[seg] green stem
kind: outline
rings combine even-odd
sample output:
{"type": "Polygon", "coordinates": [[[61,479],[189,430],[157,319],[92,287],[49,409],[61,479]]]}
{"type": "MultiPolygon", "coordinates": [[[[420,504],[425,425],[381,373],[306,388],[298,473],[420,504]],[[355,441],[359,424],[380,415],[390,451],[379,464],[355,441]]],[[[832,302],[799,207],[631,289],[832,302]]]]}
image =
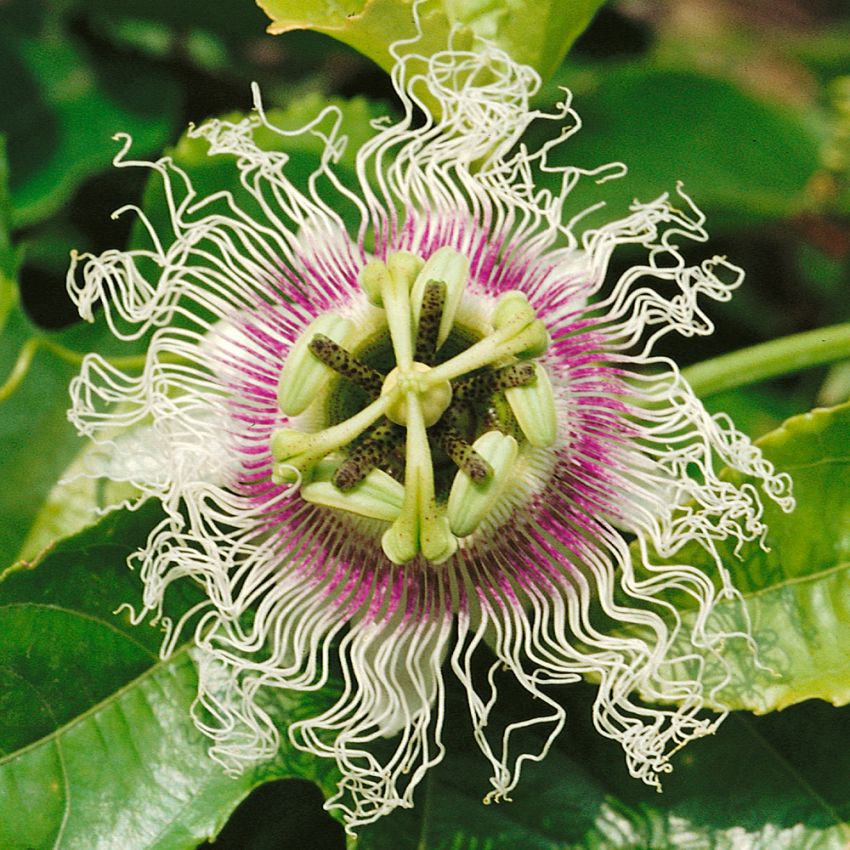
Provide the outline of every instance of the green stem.
{"type": "MultiPolygon", "coordinates": [[[[50,340],[38,337],[31,337],[21,347],[18,357],[7,378],[0,386],[0,403],[6,401],[19,387],[28,373],[31,365],[38,351],[46,350],[65,362],[78,367],[82,364],[85,354],[67,348],[50,340]]],[[[109,364],[119,369],[132,371],[144,369],[147,358],[146,354],[122,356],[103,357],[109,364]]],[[[175,355],[162,354],[159,358],[160,362],[176,363],[185,362],[185,358],[175,355]]]]}
{"type": "Polygon", "coordinates": [[[743,349],[702,362],[682,370],[682,374],[698,396],[704,397],[816,366],[850,358],[850,322],[784,337],[743,349]]]}

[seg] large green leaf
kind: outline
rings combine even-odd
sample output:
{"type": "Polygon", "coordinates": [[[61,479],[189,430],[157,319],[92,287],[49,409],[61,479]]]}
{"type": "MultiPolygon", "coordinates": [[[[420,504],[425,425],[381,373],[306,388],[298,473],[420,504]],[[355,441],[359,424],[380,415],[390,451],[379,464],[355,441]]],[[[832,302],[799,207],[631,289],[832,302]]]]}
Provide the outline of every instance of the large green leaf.
{"type": "MultiPolygon", "coordinates": [[[[733,713],[714,736],[689,744],[675,760],[675,770],[664,778],[661,794],[628,776],[618,744],[602,738],[591,725],[593,687],[573,684],[563,689],[569,725],[541,763],[527,763],[510,802],[485,806],[480,801],[489,788],[487,764],[471,742],[471,734],[458,719],[465,713],[461,695],[449,710],[451,721],[446,760],[433,771],[416,797],[412,811],[394,813],[362,831],[357,850],[514,850],[704,850],[844,850],[850,840],[850,711],[813,703],[762,719],[733,713]]],[[[507,682],[500,689],[499,702],[512,705],[523,699],[507,682]]],[[[496,711],[491,719],[495,725],[505,721],[496,711]]]]}
{"type": "MultiPolygon", "coordinates": [[[[582,129],[552,153],[551,164],[592,168],[610,162],[624,162],[629,170],[627,177],[597,185],[589,180],[582,181],[571,196],[569,211],[577,212],[604,199],[610,206],[600,214],[607,220],[623,213],[634,198],[645,203],[674,188],[677,180],[708,215],[712,234],[720,229],[789,216],[801,210],[806,183],[817,169],[820,140],[806,113],[755,99],[729,82],[686,70],[657,68],[650,61],[592,72],[565,65],[538,101],[554,102],[561,95],[554,84],[576,88],[575,106],[582,120],[582,129]]],[[[530,130],[535,145],[555,129],[544,124],[530,130]]]]}
{"type": "Polygon", "coordinates": [[[417,38],[417,31],[414,16],[414,5],[419,16],[422,36],[415,49],[417,53],[426,56],[446,49],[451,31],[455,27],[454,46],[464,50],[472,44],[473,36],[483,37],[505,50],[517,62],[530,65],[547,78],[557,68],[567,50],[588,24],[604,0],[501,0],[483,3],[472,0],[426,0],[417,4],[412,0],[356,0],[352,3],[318,0],[257,0],[272,21],[268,31],[278,34],[300,29],[313,29],[332,36],[353,47],[389,71],[395,63],[389,49],[395,41],[417,38]]]}
{"type": "MultiPolygon", "coordinates": [[[[723,665],[709,657],[706,676],[718,683],[727,676],[731,677],[720,693],[718,705],[764,713],[817,697],[840,706],[850,700],[850,527],[850,404],[828,409],[819,409],[792,418],[757,442],[767,459],[793,479],[796,509],[788,515],[766,500],[764,518],[769,528],[763,549],[756,543],[747,544],[736,554],[732,542],[718,542],[718,552],[744,602],[724,601],[717,606],[716,621],[726,632],[745,631],[749,619],[758,649],[757,658],[742,640],[731,640],[722,650],[723,665]]],[[[714,560],[701,546],[689,545],[675,557],[677,562],[693,564],[715,575],[714,560]]],[[[684,624],[690,627],[693,617],[688,596],[674,600],[684,611],[684,624]]],[[[746,482],[738,473],[725,474],[739,485],[746,482]]]]}
{"type": "MultiPolygon", "coordinates": [[[[132,627],[126,613],[114,614],[120,604],[139,600],[139,577],[126,568],[126,557],[141,545],[162,511],[152,502],[136,512],[116,512],[97,526],[61,543],[36,568],[10,570],[0,584],[0,714],[4,719],[0,739],[0,848],[70,848],[119,847],[123,850],[183,850],[214,836],[236,804],[259,782],[286,776],[300,776],[319,782],[327,792],[334,782],[327,763],[316,764],[284,745],[277,759],[232,780],[207,755],[208,741],[194,728],[189,713],[198,682],[186,645],[165,662],[158,660],[159,631],[145,626],[132,627]]],[[[270,707],[285,722],[321,705],[328,693],[278,696],[270,707]]],[[[183,611],[201,592],[190,585],[172,603],[175,611],[183,611]]]]}

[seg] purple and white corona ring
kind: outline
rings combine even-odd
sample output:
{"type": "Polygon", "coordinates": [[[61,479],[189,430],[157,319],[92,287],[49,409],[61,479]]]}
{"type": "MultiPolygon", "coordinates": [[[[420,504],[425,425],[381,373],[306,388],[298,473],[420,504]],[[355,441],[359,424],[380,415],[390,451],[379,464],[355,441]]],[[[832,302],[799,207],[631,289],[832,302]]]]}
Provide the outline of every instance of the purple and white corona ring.
{"type": "Polygon", "coordinates": [[[67,282],[83,317],[92,320],[96,304],[118,337],[150,340],[142,373],[126,374],[92,354],[73,383],[71,418],[80,431],[112,452],[108,473],[163,503],[165,517],[133,560],[145,588],[136,618],[160,617],[166,633],[162,653],[191,637],[200,678],[195,721],[211,740],[210,755],[235,772],[273,755],[285,733],[297,748],[337,762],[342,781],[328,806],[339,808],[350,830],[406,805],[428,768],[442,760],[446,678],[457,677],[466,693],[476,743],[493,768],[488,800],[508,798],[527,759],[541,759],[566,720],[553,686],[588,678],[599,688],[593,718],[600,733],[621,742],[631,774],[654,785],[681,744],[712,731],[723,715],[700,712],[713,699],[703,661],[742,632],[727,633],[712,613],[719,599],[736,596],[721,562],[711,576],[676,558],[685,545],[762,539],[762,497],[791,509],[790,484],[726,418],[709,416],[672,362],[653,353],[657,340],[671,331],[690,336],[712,332],[701,299],[727,300],[742,272],[719,256],[688,266],[679,247],[706,239],[702,216],[683,192],[634,205],[626,218],[586,230],[568,196],[576,180],[620,176],[619,164],[592,172],[550,164],[550,151],[579,126],[568,102],[546,115],[528,107],[539,78],[490,46],[472,52],[446,51],[428,58],[399,55],[393,79],[404,110],[399,123],[376,122],[373,135],[356,152],[356,188],[338,176],[345,143],[337,110],[329,107],[299,132],[277,130],[260,107],[245,120],[211,120],[189,132],[237,171],[240,189],[198,196],[188,176],[167,157],[150,164],[128,160],[129,139],[116,164],[149,167],[161,178],[171,223],[160,233],[142,213],[150,248],[74,257],[67,282]],[[263,704],[270,690],[317,691],[333,676],[342,686],[332,707],[280,730],[263,704]],[[493,732],[487,721],[497,697],[496,670],[505,671],[533,696],[537,712],[493,732]],[[273,131],[296,146],[301,136],[322,142],[323,156],[311,178],[293,184],[287,155],[258,144],[273,131]],[[206,599],[178,620],[164,618],[162,605],[172,583],[197,581],[206,599]],[[561,137],[535,151],[521,144],[523,132],[536,119],[564,122],[561,137]],[[621,244],[643,252],[643,263],[612,276],[608,262],[621,244]],[[514,733],[533,725],[541,748],[521,751],[514,733]],[[724,464],[745,473],[753,483],[739,486],[717,475],[724,464]],[[491,676],[472,676],[472,661],[479,652],[492,663],[491,676]],[[690,599],[688,626],[664,596],[690,599]],[[416,104],[439,104],[439,118],[423,119],[416,104]]]}

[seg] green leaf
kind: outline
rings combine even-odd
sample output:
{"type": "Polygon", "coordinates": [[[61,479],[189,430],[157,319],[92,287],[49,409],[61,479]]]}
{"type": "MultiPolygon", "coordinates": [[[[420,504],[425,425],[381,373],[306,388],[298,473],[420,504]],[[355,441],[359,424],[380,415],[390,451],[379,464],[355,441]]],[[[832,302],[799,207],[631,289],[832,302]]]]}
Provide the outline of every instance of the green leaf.
{"type": "MultiPolygon", "coordinates": [[[[670,70],[643,63],[609,68],[589,79],[581,70],[565,66],[538,102],[554,103],[560,95],[554,84],[581,88],[573,103],[582,120],[582,129],[551,154],[552,165],[594,168],[609,162],[624,162],[629,170],[628,176],[599,185],[588,179],[580,182],[570,197],[568,208],[576,213],[602,200],[609,206],[589,221],[596,223],[624,214],[634,198],[647,203],[665,192],[674,192],[677,179],[683,182],[685,190],[708,215],[711,232],[789,216],[801,209],[805,185],[818,166],[819,139],[807,114],[753,98],[730,83],[687,70],[670,70]]],[[[529,135],[534,145],[539,144],[554,128],[532,127],[529,135]]]]}
{"type": "Polygon", "coordinates": [[[120,131],[133,135],[138,152],[156,151],[167,142],[175,121],[178,99],[177,87],[163,72],[137,61],[131,75],[116,58],[102,57],[92,62],[67,34],[54,33],[37,39],[10,29],[0,32],[0,49],[4,57],[0,78],[0,108],[9,137],[9,154],[12,167],[11,184],[15,227],[28,225],[55,212],[83,180],[109,167],[116,148],[112,136],[120,131]]]}
{"type": "Polygon", "coordinates": [[[48,337],[31,323],[20,306],[16,281],[17,261],[9,234],[9,205],[5,157],[0,156],[0,445],[0,477],[4,484],[0,494],[0,570],[16,558],[33,521],[61,471],[79,447],[79,442],[66,418],[68,403],[67,386],[75,368],[51,356],[37,353],[39,343],[48,337]]]}
{"type": "MultiPolygon", "coordinates": [[[[506,51],[515,61],[532,66],[545,78],[555,71],[568,49],[589,23],[604,0],[513,0],[498,0],[482,3],[475,0],[427,0],[418,4],[422,38],[414,50],[425,57],[447,48],[451,28],[456,27],[454,46],[458,49],[469,49],[475,36],[483,37],[506,51]]],[[[301,29],[312,29],[329,35],[353,47],[374,61],[385,70],[390,71],[394,63],[389,47],[396,41],[417,38],[413,0],[359,0],[343,3],[338,0],[257,0],[272,21],[268,31],[278,34],[301,29]]]]}
{"type": "MultiPolygon", "coordinates": [[[[563,689],[568,726],[542,762],[527,762],[511,801],[485,806],[480,800],[489,788],[487,764],[471,742],[472,736],[462,723],[452,723],[445,761],[433,770],[416,796],[413,810],[397,812],[362,830],[357,850],[503,850],[678,850],[682,848],[730,850],[844,850],[850,837],[850,762],[846,742],[850,733],[850,712],[812,703],[764,719],[732,714],[713,737],[690,743],[676,759],[675,771],[664,778],[662,794],[628,776],[619,746],[599,735],[591,724],[593,686],[574,684],[563,689]]],[[[500,683],[499,704],[514,704],[524,698],[500,683]]],[[[447,716],[462,717],[466,707],[456,701],[447,716]]],[[[494,724],[505,722],[496,709],[491,719],[494,724]]]]}
{"type": "MultiPolygon", "coordinates": [[[[850,666],[847,649],[850,644],[850,413],[850,404],[793,417],[757,442],[768,460],[792,477],[797,508],[787,515],[765,498],[764,519],[769,528],[763,550],[757,543],[747,544],[737,555],[731,542],[717,543],[719,555],[743,598],[743,605],[729,600],[718,605],[715,617],[727,632],[746,629],[746,617],[752,624],[752,634],[758,646],[758,663],[742,640],[731,641],[721,652],[728,670],[709,657],[707,669],[708,681],[731,675],[731,680],[721,689],[717,705],[765,713],[810,699],[822,699],[839,706],[850,702],[850,666]]],[[[712,557],[700,546],[690,545],[677,554],[675,562],[692,564],[713,575],[716,570],[712,557]]],[[[675,602],[684,609],[685,633],[694,616],[684,596],[675,602]]],[[[724,476],[740,485],[746,481],[740,474],[727,472],[724,476]]]]}
{"type": "Polygon", "coordinates": [[[116,503],[132,494],[118,485],[98,482],[90,478],[78,478],[67,483],[56,483],[64,472],[69,478],[85,469],[85,459],[94,449],[81,440],[67,419],[69,382],[79,369],[82,353],[94,349],[106,352],[114,350],[114,342],[105,322],[75,326],[59,332],[47,332],[37,327],[22,308],[17,286],[17,254],[9,235],[9,198],[5,179],[6,163],[0,144],[0,441],[5,448],[0,455],[0,475],[5,483],[0,495],[0,570],[20,558],[32,558],[57,539],[80,530],[96,520],[95,509],[116,503]]]}
{"type": "Polygon", "coordinates": [[[31,558],[54,540],[79,530],[95,520],[94,508],[112,504],[128,494],[111,485],[100,487],[93,479],[82,479],[66,484],[57,483],[64,473],[69,475],[83,469],[83,459],[78,456],[93,449],[80,439],[66,415],[70,404],[69,383],[79,370],[84,350],[110,351],[111,342],[102,323],[77,326],[61,332],[47,332],[34,325],[21,306],[14,281],[5,278],[0,281],[0,302],[6,301],[5,317],[0,308],[0,443],[5,448],[0,454],[0,476],[4,485],[0,492],[0,570],[20,558],[31,558]],[[70,468],[77,457],[75,470],[70,468]]]}
{"type": "MultiPolygon", "coordinates": [[[[145,626],[132,627],[126,613],[114,614],[120,604],[139,601],[140,579],[126,567],[126,557],[142,544],[161,514],[158,504],[148,503],[137,512],[115,512],[97,526],[61,543],[36,568],[9,570],[0,584],[0,710],[4,719],[0,737],[0,844],[1,848],[54,847],[65,849],[107,846],[131,850],[183,850],[215,835],[238,802],[258,783],[274,778],[298,775],[318,782],[328,791],[334,781],[327,763],[316,765],[284,744],[277,759],[232,780],[207,755],[208,742],[195,728],[188,714],[196,692],[196,675],[186,645],[165,662],[158,659],[159,631],[145,626]]],[[[316,710],[328,693],[308,695],[279,694],[270,707],[286,720],[316,710]]],[[[171,613],[180,612],[197,600],[200,590],[191,585],[177,590],[171,613]]]]}
{"type": "Polygon", "coordinates": [[[17,269],[17,257],[11,241],[11,204],[8,188],[8,164],[6,150],[6,137],[0,133],[0,330],[2,330],[7,312],[11,307],[12,300],[11,293],[17,269]]]}

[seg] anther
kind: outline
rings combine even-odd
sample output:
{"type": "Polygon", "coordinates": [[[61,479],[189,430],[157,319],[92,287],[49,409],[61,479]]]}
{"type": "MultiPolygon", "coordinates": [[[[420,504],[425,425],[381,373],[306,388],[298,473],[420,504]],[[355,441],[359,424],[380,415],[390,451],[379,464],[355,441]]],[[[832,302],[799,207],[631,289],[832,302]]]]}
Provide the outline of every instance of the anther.
{"type": "Polygon", "coordinates": [[[473,447],[454,426],[441,424],[437,431],[437,438],[440,446],[454,463],[473,481],[477,483],[484,482],[492,473],[492,467],[473,447]]]}
{"type": "Polygon", "coordinates": [[[339,374],[349,379],[366,391],[372,397],[377,397],[381,391],[385,376],[353,356],[346,349],[324,334],[316,333],[309,344],[309,350],[324,364],[339,374]]]}
{"type": "Polygon", "coordinates": [[[545,448],[555,444],[558,424],[554,392],[546,370],[540,363],[524,364],[532,368],[533,380],[523,385],[509,388],[505,392],[505,397],[524,435],[531,445],[540,448],[545,448]]]}
{"type": "Polygon", "coordinates": [[[376,425],[367,432],[363,441],[336,470],[332,478],[332,483],[342,491],[350,490],[364,478],[373,468],[389,464],[394,450],[401,440],[402,429],[385,420],[376,425]]]}
{"type": "Polygon", "coordinates": [[[453,397],[457,402],[478,401],[487,399],[495,393],[514,387],[527,384],[535,380],[535,370],[532,363],[519,363],[493,370],[484,371],[453,383],[453,397]]]}
{"type": "Polygon", "coordinates": [[[278,388],[278,401],[281,411],[288,416],[300,415],[322,393],[330,376],[329,367],[311,353],[309,343],[317,334],[329,339],[339,346],[346,345],[356,331],[352,320],[328,312],[316,318],[294,343],[287,357],[280,376],[278,388]]]}
{"type": "Polygon", "coordinates": [[[438,337],[447,291],[446,283],[442,281],[432,280],[425,285],[419,319],[414,360],[429,365],[433,365],[436,354],[438,337]]]}
{"type": "Polygon", "coordinates": [[[411,303],[415,325],[420,322],[422,308],[424,304],[424,290],[431,281],[444,281],[446,288],[445,302],[442,308],[436,342],[436,348],[440,347],[448,337],[453,326],[468,279],[470,266],[468,258],[456,250],[448,246],[443,246],[431,255],[419,272],[411,291],[411,303]]]}

